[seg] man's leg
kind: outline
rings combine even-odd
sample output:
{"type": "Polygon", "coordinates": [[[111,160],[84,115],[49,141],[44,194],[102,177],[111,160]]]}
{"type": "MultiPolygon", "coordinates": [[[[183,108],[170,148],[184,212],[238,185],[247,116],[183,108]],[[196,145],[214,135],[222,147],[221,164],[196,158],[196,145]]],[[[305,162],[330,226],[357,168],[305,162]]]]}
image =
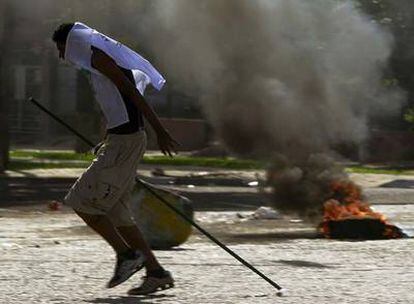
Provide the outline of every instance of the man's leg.
{"type": "Polygon", "coordinates": [[[119,234],[117,230],[107,216],[101,215],[93,215],[75,211],[85,222],[90,227],[107,241],[107,243],[115,250],[117,257],[117,261],[114,275],[108,283],[106,287],[111,288],[117,286],[126,280],[144,266],[144,262],[146,257],[141,254],[138,254],[134,248],[129,247],[119,234]]]}
{"type": "Polygon", "coordinates": [[[128,251],[130,248],[125,242],[119,234],[107,216],[101,215],[93,215],[80,212],[75,210],[76,214],[81,217],[90,228],[91,228],[107,241],[108,244],[113,248],[115,252],[119,254],[128,251]]]}
{"type": "MultiPolygon", "coordinates": [[[[135,146],[128,144],[129,136],[112,136],[107,139],[107,141],[92,164],[73,186],[65,198],[65,203],[77,210],[77,214],[93,229],[107,241],[117,253],[117,260],[114,275],[108,283],[109,288],[119,285],[143,267],[146,257],[143,253],[129,246],[118,232],[117,227],[112,219],[117,214],[111,210],[119,201],[116,197],[124,192],[129,192],[131,189],[125,189],[126,182],[130,180],[132,189],[135,173],[130,171],[137,163],[137,156],[141,155],[143,151],[136,151],[135,146]],[[94,215],[95,209],[98,213],[104,211],[106,215],[94,215]],[[131,177],[124,175],[129,173],[131,177]],[[98,201],[99,206],[95,206],[98,201]]],[[[142,133],[138,139],[141,147],[145,141],[145,133],[142,133]]]]}
{"type": "Polygon", "coordinates": [[[140,285],[129,290],[128,295],[144,295],[151,294],[160,290],[168,289],[174,286],[174,280],[170,272],[165,270],[159,263],[148,244],[145,240],[140,230],[137,226],[122,226],[117,228],[121,235],[132,248],[137,248],[143,252],[147,259],[145,265],[146,271],[146,275],[140,285]]]}
{"type": "Polygon", "coordinates": [[[146,277],[141,285],[128,291],[129,294],[134,295],[141,295],[153,293],[160,289],[164,290],[174,286],[174,281],[170,273],[163,268],[159,263],[144,237],[141,231],[135,222],[129,208],[125,202],[129,200],[126,198],[120,201],[111,212],[111,219],[119,233],[131,249],[132,248],[138,250],[146,257],[144,265],[146,269],[146,277]]]}
{"type": "Polygon", "coordinates": [[[145,265],[146,271],[146,276],[140,286],[133,288],[128,291],[128,295],[145,295],[153,293],[159,290],[163,290],[168,289],[174,286],[174,280],[170,272],[166,271],[159,263],[148,244],[144,238],[139,228],[136,226],[121,226],[116,228],[131,248],[140,250],[146,257],[145,265]]]}
{"type": "Polygon", "coordinates": [[[128,245],[131,248],[139,250],[144,254],[146,258],[145,267],[148,273],[149,272],[158,270],[162,268],[142,234],[139,228],[135,225],[131,226],[121,226],[116,228],[119,233],[128,245]]]}
{"type": "Polygon", "coordinates": [[[144,255],[146,259],[145,263],[145,267],[148,272],[160,269],[162,268],[153,253],[151,249],[138,226],[137,226],[132,214],[129,206],[130,198],[130,192],[128,191],[108,213],[109,219],[119,234],[128,246],[132,249],[141,251],[144,255]]]}

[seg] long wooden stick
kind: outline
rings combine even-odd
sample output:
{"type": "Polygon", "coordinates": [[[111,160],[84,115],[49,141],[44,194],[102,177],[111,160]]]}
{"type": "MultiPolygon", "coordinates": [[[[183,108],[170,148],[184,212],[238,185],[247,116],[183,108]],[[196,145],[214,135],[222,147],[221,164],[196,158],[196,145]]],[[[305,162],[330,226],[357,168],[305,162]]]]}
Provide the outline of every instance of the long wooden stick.
{"type": "MultiPolygon", "coordinates": [[[[164,198],[155,191],[148,183],[136,178],[136,181],[140,183],[147,190],[159,200],[163,203],[169,208],[180,216],[203,234],[212,241],[232,256],[242,264],[251,270],[262,278],[274,287],[280,292],[282,289],[282,287],[269,278],[264,274],[233,251],[211,234],[188,217],[182,212],[176,208],[164,198]]],[[[92,147],[96,146],[85,137],[73,128],[40,104],[31,96],[28,100],[33,103],[57,121],[66,127],[72,132],[80,138],[86,143],[92,147]]]]}

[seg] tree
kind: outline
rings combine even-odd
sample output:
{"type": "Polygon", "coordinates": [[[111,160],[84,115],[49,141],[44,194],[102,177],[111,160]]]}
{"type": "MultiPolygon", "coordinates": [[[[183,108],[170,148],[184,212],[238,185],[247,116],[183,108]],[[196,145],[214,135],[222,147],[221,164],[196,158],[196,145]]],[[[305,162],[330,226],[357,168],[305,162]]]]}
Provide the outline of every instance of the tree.
{"type": "Polygon", "coordinates": [[[8,112],[7,93],[5,88],[7,88],[7,79],[5,69],[5,59],[7,48],[6,50],[7,43],[6,38],[7,40],[6,30],[8,26],[8,14],[9,8],[8,2],[4,1],[0,1],[0,86],[3,90],[0,90],[0,173],[4,172],[7,166],[9,159],[9,141],[8,118],[8,112]]]}
{"type": "MultiPolygon", "coordinates": [[[[362,9],[371,16],[374,20],[390,30],[394,37],[394,49],[390,61],[391,74],[390,77],[394,78],[394,82],[406,91],[408,102],[406,110],[402,115],[405,121],[411,125],[410,129],[413,129],[414,119],[414,75],[412,71],[414,68],[414,47],[413,43],[414,31],[414,20],[412,17],[414,13],[414,1],[410,0],[359,0],[362,9]]],[[[401,127],[405,128],[408,126],[401,123],[401,127]]]]}

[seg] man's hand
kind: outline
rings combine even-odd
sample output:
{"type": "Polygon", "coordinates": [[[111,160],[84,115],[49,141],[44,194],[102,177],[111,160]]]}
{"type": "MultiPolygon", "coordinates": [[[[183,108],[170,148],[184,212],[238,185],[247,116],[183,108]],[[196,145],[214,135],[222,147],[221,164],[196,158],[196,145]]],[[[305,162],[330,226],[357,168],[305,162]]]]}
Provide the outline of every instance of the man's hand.
{"type": "Polygon", "coordinates": [[[173,153],[177,154],[177,150],[176,149],[180,144],[175,140],[171,137],[167,130],[163,129],[163,130],[157,132],[157,138],[159,147],[161,151],[164,155],[168,155],[173,158],[173,153]]]}

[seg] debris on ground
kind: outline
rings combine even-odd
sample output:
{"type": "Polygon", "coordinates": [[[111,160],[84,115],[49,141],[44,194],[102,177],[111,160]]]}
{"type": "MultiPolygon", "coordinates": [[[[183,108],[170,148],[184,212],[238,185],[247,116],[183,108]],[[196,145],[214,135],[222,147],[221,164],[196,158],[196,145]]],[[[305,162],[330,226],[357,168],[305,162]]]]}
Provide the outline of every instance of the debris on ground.
{"type": "Polygon", "coordinates": [[[58,211],[62,209],[62,204],[58,201],[52,201],[48,203],[48,209],[51,211],[58,211]]]}
{"type": "Polygon", "coordinates": [[[239,213],[237,213],[238,218],[245,219],[264,220],[281,219],[282,217],[280,213],[276,210],[270,207],[262,206],[261,206],[252,213],[253,214],[246,215],[239,213]]]}
{"type": "Polygon", "coordinates": [[[151,174],[154,176],[167,176],[167,175],[163,169],[158,167],[156,169],[155,167],[152,171],[151,169],[151,174]]]}
{"type": "Polygon", "coordinates": [[[274,209],[270,207],[260,206],[253,214],[253,218],[258,219],[280,219],[281,217],[280,213],[274,209]]]}

